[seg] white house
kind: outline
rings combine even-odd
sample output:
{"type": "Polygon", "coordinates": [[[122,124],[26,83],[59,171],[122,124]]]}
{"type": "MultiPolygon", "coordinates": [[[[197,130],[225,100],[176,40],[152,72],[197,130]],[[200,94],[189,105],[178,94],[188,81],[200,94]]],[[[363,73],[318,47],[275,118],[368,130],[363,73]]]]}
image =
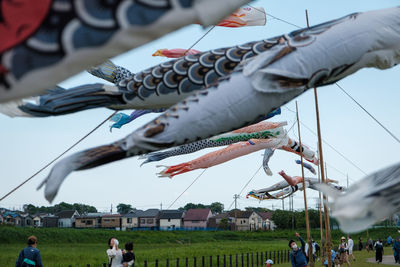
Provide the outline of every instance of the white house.
{"type": "Polygon", "coordinates": [[[181,228],[183,225],[183,221],[184,213],[183,211],[175,210],[165,210],[161,211],[159,216],[160,224],[160,229],[163,230],[173,229],[177,228],[181,228]]]}
{"type": "Polygon", "coordinates": [[[55,214],[58,218],[58,227],[63,228],[71,228],[75,226],[75,218],[81,215],[75,210],[65,210],[55,214]]]}

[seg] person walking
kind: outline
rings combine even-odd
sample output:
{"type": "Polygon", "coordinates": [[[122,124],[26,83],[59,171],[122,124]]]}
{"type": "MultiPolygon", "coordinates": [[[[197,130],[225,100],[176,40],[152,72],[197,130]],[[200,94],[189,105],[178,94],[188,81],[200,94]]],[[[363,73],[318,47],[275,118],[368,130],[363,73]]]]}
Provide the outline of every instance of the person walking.
{"type": "Polygon", "coordinates": [[[27,266],[42,267],[43,267],[43,263],[42,265],[40,250],[37,249],[37,237],[33,236],[29,236],[27,242],[28,246],[21,251],[16,262],[15,267],[27,266]]]}
{"type": "Polygon", "coordinates": [[[122,250],[118,248],[119,242],[116,238],[112,237],[111,237],[108,242],[109,248],[106,252],[108,257],[108,261],[109,263],[108,267],[123,267],[122,262],[123,257],[122,256],[122,250]]]}
{"type": "Polygon", "coordinates": [[[349,260],[352,259],[353,259],[354,262],[355,260],[355,258],[353,253],[354,241],[352,240],[350,235],[347,236],[348,240],[348,256],[349,260]]]}
{"type": "Polygon", "coordinates": [[[400,237],[398,237],[393,243],[393,248],[392,246],[395,262],[396,263],[400,263],[400,237]]]}
{"type": "Polygon", "coordinates": [[[384,252],[383,243],[382,245],[382,241],[379,237],[378,241],[376,241],[374,245],[376,262],[378,263],[382,263],[382,256],[384,252]]]}
{"type": "Polygon", "coordinates": [[[294,240],[290,240],[289,242],[289,246],[291,250],[290,255],[290,256],[292,267],[307,267],[307,262],[305,254],[305,243],[303,239],[301,237],[299,233],[296,233],[296,238],[297,236],[300,241],[302,246],[299,248],[294,240]]]}
{"type": "Polygon", "coordinates": [[[346,263],[348,267],[351,266],[351,265],[348,258],[348,243],[347,245],[345,237],[341,237],[341,242],[338,248],[339,253],[340,257],[340,267],[342,267],[344,263],[346,263]]]}

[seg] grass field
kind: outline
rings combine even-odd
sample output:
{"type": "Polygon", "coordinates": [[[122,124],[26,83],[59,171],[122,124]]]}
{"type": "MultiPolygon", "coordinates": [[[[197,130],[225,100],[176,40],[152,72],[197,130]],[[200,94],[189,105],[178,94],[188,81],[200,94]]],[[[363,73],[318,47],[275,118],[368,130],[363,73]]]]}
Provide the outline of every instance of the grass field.
{"type": "MultiPolygon", "coordinates": [[[[159,260],[160,267],[165,267],[165,259],[170,258],[170,267],[176,267],[176,258],[180,258],[180,266],[184,267],[184,258],[190,258],[189,265],[193,267],[193,257],[197,256],[197,267],[201,267],[201,257],[205,255],[205,266],[210,266],[208,257],[213,256],[213,266],[216,266],[216,255],[220,255],[222,264],[222,255],[239,254],[239,267],[241,267],[240,253],[262,252],[287,249],[288,240],[294,236],[293,231],[255,232],[228,232],[224,231],[212,232],[171,232],[143,231],[123,232],[108,230],[47,229],[37,229],[6,227],[0,227],[0,267],[14,266],[16,258],[19,252],[25,245],[26,237],[33,234],[37,236],[39,240],[38,247],[41,251],[43,262],[46,267],[87,266],[85,265],[98,266],[107,261],[105,252],[107,240],[111,236],[117,237],[122,245],[126,242],[133,241],[135,245],[135,253],[137,257],[137,267],[144,267],[144,260],[148,260],[148,266],[153,267],[155,259],[159,260]]],[[[394,236],[396,229],[376,229],[369,232],[371,238],[384,237],[390,234],[394,236]]],[[[373,253],[356,252],[356,256],[360,258],[352,267],[376,265],[364,262],[366,257],[374,257],[373,253]]],[[[343,233],[334,231],[332,240],[338,240],[343,233]]],[[[318,236],[320,231],[315,231],[313,236],[318,236]]],[[[290,266],[290,264],[281,264],[275,266],[290,266]]],[[[355,235],[352,239],[357,240],[359,236],[355,235]]],[[[365,233],[361,233],[364,239],[366,239],[365,233]]],[[[390,249],[386,248],[387,253],[391,253],[390,249]]],[[[246,258],[244,262],[246,267],[246,258]]]]}

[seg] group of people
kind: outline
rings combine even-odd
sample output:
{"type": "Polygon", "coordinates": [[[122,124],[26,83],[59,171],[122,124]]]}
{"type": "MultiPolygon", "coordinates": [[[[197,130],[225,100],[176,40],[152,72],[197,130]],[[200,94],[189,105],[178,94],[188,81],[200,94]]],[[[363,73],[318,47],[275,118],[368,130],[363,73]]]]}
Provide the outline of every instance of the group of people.
{"type": "Polygon", "coordinates": [[[134,253],[133,250],[133,243],[129,242],[125,244],[125,250],[121,250],[119,247],[119,242],[115,237],[111,237],[108,242],[109,250],[108,248],[106,252],[108,257],[108,266],[111,267],[134,267],[135,262],[136,258],[134,253]]]}
{"type": "MultiPolygon", "coordinates": [[[[353,250],[354,242],[349,235],[346,243],[346,237],[342,237],[337,252],[335,250],[331,249],[331,260],[335,267],[342,267],[345,263],[347,266],[351,266],[350,262],[350,258],[355,261],[355,258],[353,254],[353,250]]],[[[306,244],[298,232],[296,235],[301,243],[300,249],[297,244],[294,240],[289,240],[289,246],[291,249],[290,258],[292,267],[307,267],[309,262],[310,258],[308,254],[308,244],[306,244]]],[[[312,242],[312,251],[310,251],[312,254],[313,260],[317,259],[317,255],[319,246],[313,239],[312,242]]],[[[328,260],[327,256],[323,264],[328,267],[328,260]]]]}

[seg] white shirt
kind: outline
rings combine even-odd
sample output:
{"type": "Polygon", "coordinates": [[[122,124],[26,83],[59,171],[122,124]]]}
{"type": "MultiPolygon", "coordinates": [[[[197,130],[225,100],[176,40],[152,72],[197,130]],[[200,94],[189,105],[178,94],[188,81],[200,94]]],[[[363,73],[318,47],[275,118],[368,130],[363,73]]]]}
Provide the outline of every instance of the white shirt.
{"type": "Polygon", "coordinates": [[[112,262],[111,267],[122,267],[122,258],[123,260],[122,254],[122,250],[120,249],[116,250],[115,246],[111,249],[109,249],[105,252],[107,252],[109,263],[112,258],[112,262]]]}
{"type": "Polygon", "coordinates": [[[353,250],[354,243],[352,239],[350,237],[348,240],[348,246],[349,252],[353,250]]]}

